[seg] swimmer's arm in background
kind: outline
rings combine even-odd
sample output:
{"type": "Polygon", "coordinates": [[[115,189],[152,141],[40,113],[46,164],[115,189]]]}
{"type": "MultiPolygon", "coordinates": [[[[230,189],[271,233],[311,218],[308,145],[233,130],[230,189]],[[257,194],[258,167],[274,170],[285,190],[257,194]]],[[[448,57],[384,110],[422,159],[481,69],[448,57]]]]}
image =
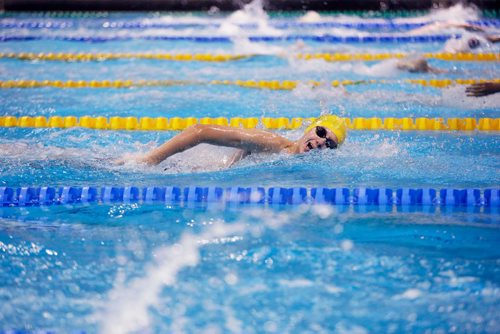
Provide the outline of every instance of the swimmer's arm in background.
{"type": "Polygon", "coordinates": [[[210,125],[202,125],[198,124],[188,128],[160,146],[143,156],[136,159],[138,162],[142,162],[151,165],[157,165],[167,158],[173,155],[184,151],[197,145],[202,143],[237,148],[250,152],[278,152],[282,150],[293,146],[293,142],[276,134],[270,132],[254,129],[244,129],[224,126],[210,125]]]}
{"type": "Polygon", "coordinates": [[[466,95],[469,96],[478,97],[490,95],[495,93],[500,92],[500,83],[498,82],[483,82],[479,83],[476,83],[471,85],[466,88],[466,95]]]}
{"type": "Polygon", "coordinates": [[[425,58],[419,57],[417,58],[409,58],[398,60],[396,65],[399,70],[407,71],[411,73],[431,73],[438,74],[445,73],[448,71],[430,66],[425,58]]]}
{"type": "Polygon", "coordinates": [[[442,32],[443,29],[456,28],[464,29],[464,30],[472,32],[484,32],[483,28],[479,26],[473,25],[467,23],[449,22],[434,22],[436,23],[431,23],[415,29],[409,31],[408,33],[411,35],[416,35],[432,33],[437,33],[442,32]]]}
{"type": "Polygon", "coordinates": [[[490,35],[486,36],[486,39],[491,43],[496,43],[500,42],[500,35],[496,36],[495,36],[490,35]]]}

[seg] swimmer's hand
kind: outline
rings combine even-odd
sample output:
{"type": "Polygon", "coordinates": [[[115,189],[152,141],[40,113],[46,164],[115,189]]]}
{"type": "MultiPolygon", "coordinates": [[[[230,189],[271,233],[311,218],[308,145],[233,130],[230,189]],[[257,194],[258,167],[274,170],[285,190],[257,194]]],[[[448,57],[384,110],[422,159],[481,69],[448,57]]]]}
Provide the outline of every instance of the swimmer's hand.
{"type": "Polygon", "coordinates": [[[495,93],[500,92],[500,83],[492,82],[484,82],[480,83],[476,83],[471,85],[467,87],[465,91],[467,96],[478,97],[490,95],[495,93]]]}
{"type": "Polygon", "coordinates": [[[133,153],[127,153],[122,157],[118,159],[114,160],[113,160],[112,164],[116,166],[121,166],[127,164],[133,163],[138,164],[136,163],[143,164],[148,164],[148,161],[146,161],[145,156],[141,154],[133,153]]]}

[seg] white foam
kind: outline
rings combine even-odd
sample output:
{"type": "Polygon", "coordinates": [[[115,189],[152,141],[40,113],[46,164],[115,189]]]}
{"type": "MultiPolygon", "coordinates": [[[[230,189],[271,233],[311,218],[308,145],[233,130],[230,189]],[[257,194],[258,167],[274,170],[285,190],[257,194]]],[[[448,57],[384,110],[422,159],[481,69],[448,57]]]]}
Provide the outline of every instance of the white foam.
{"type": "Polygon", "coordinates": [[[321,21],[321,16],[318,12],[314,11],[307,11],[305,14],[298,19],[299,22],[310,23],[318,22],[321,21]]]}
{"type": "Polygon", "coordinates": [[[304,279],[284,280],[283,279],[278,282],[282,285],[287,287],[288,288],[300,288],[313,286],[314,284],[315,283],[310,280],[304,279]]]}
{"type": "Polygon", "coordinates": [[[201,144],[190,149],[172,156],[159,166],[167,173],[194,172],[199,171],[215,171],[224,169],[228,167],[233,155],[236,154],[237,150],[233,148],[219,147],[207,144],[201,144]]]}
{"type": "Polygon", "coordinates": [[[470,20],[468,21],[479,20],[480,18],[480,14],[479,10],[475,7],[470,6],[468,7],[460,3],[456,4],[456,5],[446,8],[432,10],[428,15],[423,16],[429,20],[447,21],[451,20],[464,22],[470,20]]]}
{"type": "Polygon", "coordinates": [[[242,54],[265,55],[287,55],[286,48],[274,45],[267,43],[263,43],[251,42],[248,38],[240,36],[236,36],[231,39],[233,44],[233,49],[235,54],[242,54]]]}
{"type": "Polygon", "coordinates": [[[334,294],[338,294],[344,291],[345,290],[337,286],[330,284],[327,285],[325,285],[325,290],[330,293],[334,294]]]}
{"type": "Polygon", "coordinates": [[[197,265],[200,259],[199,254],[200,245],[199,240],[219,238],[244,231],[244,224],[225,225],[220,222],[212,224],[201,236],[196,236],[189,233],[184,233],[176,244],[157,248],[154,252],[155,260],[146,267],[144,276],[136,278],[127,283],[117,282],[109,294],[101,316],[100,333],[130,333],[147,331],[150,323],[149,308],[158,306],[160,290],[165,286],[173,285],[176,281],[177,274],[184,268],[197,265]]]}
{"type": "Polygon", "coordinates": [[[7,143],[0,143],[0,154],[5,158],[10,159],[14,159],[22,161],[51,161],[55,160],[62,161],[84,161],[90,158],[90,160],[99,158],[100,153],[84,150],[83,152],[81,148],[68,148],[53,146],[46,146],[40,143],[19,139],[21,140],[7,141],[7,143]]]}
{"type": "MultiPolygon", "coordinates": [[[[98,307],[94,316],[99,322],[99,332],[104,333],[126,333],[149,332],[150,321],[149,310],[159,305],[159,297],[163,287],[174,285],[181,270],[187,267],[195,266],[199,263],[201,247],[205,245],[217,243],[222,239],[232,240],[236,237],[246,234],[259,238],[261,228],[278,229],[304,213],[282,212],[259,208],[246,210],[244,221],[228,224],[221,221],[211,221],[202,225],[206,226],[205,231],[196,236],[188,232],[183,233],[178,242],[172,245],[160,247],[153,250],[154,260],[144,268],[144,275],[126,281],[120,270],[114,285],[108,294],[105,303],[98,307]],[[256,220],[263,224],[255,224],[256,220]]],[[[171,307],[175,315],[172,327],[173,332],[183,332],[183,327],[186,321],[184,316],[185,308],[182,304],[171,307]]],[[[238,330],[242,324],[228,307],[223,309],[228,318],[225,324],[227,330],[238,330]]],[[[272,259],[268,257],[270,250],[263,247],[260,254],[253,254],[254,260],[259,262],[264,261],[268,266],[272,265],[272,259]]],[[[281,281],[282,284],[298,287],[307,287],[313,285],[311,281],[303,279],[288,281],[281,281]]],[[[235,273],[230,272],[224,277],[225,284],[236,285],[239,279],[235,273]]],[[[256,291],[266,290],[267,286],[258,285],[248,288],[245,293],[252,293],[256,291]]]]}
{"type": "MultiPolygon", "coordinates": [[[[269,19],[267,13],[263,10],[262,0],[255,0],[250,3],[244,6],[244,8],[236,11],[227,17],[223,24],[226,23],[230,23],[236,25],[254,25],[257,27],[252,29],[252,34],[274,35],[274,36],[283,34],[283,31],[276,29],[269,25],[269,19]]],[[[243,30],[240,31],[243,33],[243,30]]]]}
{"type": "Polygon", "coordinates": [[[420,297],[421,297],[422,293],[419,289],[412,288],[403,292],[402,294],[394,296],[393,298],[397,300],[399,299],[403,299],[414,300],[420,297]]]}
{"type": "Polygon", "coordinates": [[[227,21],[232,22],[239,24],[250,24],[255,23],[261,21],[265,21],[269,18],[267,14],[263,8],[262,0],[255,0],[250,3],[245,5],[243,9],[233,12],[227,19],[227,21]]]}
{"type": "Polygon", "coordinates": [[[459,4],[452,6],[448,8],[442,8],[433,10],[428,14],[412,18],[404,17],[406,18],[395,18],[394,22],[400,23],[409,22],[413,22],[418,23],[418,22],[441,21],[447,21],[464,22],[469,20],[471,21],[480,19],[480,14],[478,10],[474,7],[466,7],[459,3],[459,4]]]}
{"type": "Polygon", "coordinates": [[[341,249],[344,251],[350,251],[354,248],[354,244],[352,240],[342,240],[340,244],[341,249]]]}

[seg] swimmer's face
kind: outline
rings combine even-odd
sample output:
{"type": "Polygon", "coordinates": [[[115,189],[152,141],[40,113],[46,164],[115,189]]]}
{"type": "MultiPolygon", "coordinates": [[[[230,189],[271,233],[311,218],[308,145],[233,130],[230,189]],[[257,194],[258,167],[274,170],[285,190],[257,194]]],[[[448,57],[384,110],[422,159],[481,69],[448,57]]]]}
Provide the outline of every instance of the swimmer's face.
{"type": "Polygon", "coordinates": [[[304,135],[299,141],[299,152],[301,153],[308,152],[314,149],[321,149],[328,148],[333,149],[337,148],[338,144],[338,140],[336,136],[332,131],[325,127],[321,126],[316,126],[304,134],[304,135]]]}
{"type": "Polygon", "coordinates": [[[472,50],[476,49],[482,46],[481,40],[475,37],[467,37],[469,38],[462,37],[464,38],[456,39],[451,39],[446,42],[444,49],[445,52],[457,53],[458,52],[468,52],[472,50]]]}

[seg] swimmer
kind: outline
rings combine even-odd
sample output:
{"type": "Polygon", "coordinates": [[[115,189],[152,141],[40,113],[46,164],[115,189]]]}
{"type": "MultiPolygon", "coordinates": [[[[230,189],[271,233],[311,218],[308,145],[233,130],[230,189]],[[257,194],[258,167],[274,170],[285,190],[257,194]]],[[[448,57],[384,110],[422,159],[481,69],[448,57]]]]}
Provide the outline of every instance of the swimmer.
{"type": "Polygon", "coordinates": [[[465,91],[467,96],[478,97],[486,96],[500,92],[500,82],[483,82],[479,83],[476,83],[471,85],[467,87],[465,91]]]}
{"type": "Polygon", "coordinates": [[[446,21],[448,22],[436,22],[424,25],[424,26],[409,31],[409,35],[419,35],[438,32],[442,32],[442,30],[449,29],[462,29],[469,32],[483,33],[486,31],[482,27],[466,23],[460,22],[446,21]]]}
{"type": "Polygon", "coordinates": [[[422,27],[412,30],[407,34],[412,35],[419,35],[433,33],[441,33],[447,29],[462,29],[467,32],[459,38],[452,38],[447,41],[444,47],[444,51],[450,53],[456,53],[469,52],[479,48],[488,46],[495,43],[500,42],[500,35],[493,35],[489,33],[484,29],[482,27],[466,23],[454,22],[449,22],[438,22],[426,25],[422,27]]]}
{"type": "MultiPolygon", "coordinates": [[[[413,30],[408,33],[411,35],[418,35],[436,32],[441,32],[446,29],[463,29],[470,33],[464,34],[461,38],[455,39],[451,39],[447,41],[444,47],[444,51],[450,53],[454,53],[469,52],[480,47],[488,46],[488,44],[500,42],[500,36],[495,36],[487,34],[485,30],[481,27],[465,23],[449,22],[436,22],[413,30]]],[[[413,59],[405,59],[398,61],[397,68],[412,73],[431,73],[438,74],[447,72],[448,71],[432,67],[431,67],[426,59],[420,57],[413,59]]]]}
{"type": "Polygon", "coordinates": [[[470,52],[477,49],[481,48],[490,47],[492,43],[496,43],[500,41],[500,37],[487,35],[482,36],[480,35],[464,34],[461,38],[449,39],[445,44],[443,50],[448,53],[463,53],[470,52]]]}
{"type": "MultiPolygon", "coordinates": [[[[485,30],[480,27],[468,24],[446,23],[440,22],[414,30],[411,34],[418,34],[438,29],[453,28],[462,28],[469,32],[481,33],[478,35],[470,34],[464,34],[461,38],[448,40],[444,47],[444,51],[450,53],[456,53],[469,52],[478,48],[487,46],[494,43],[500,42],[500,36],[495,36],[486,34],[485,30]]],[[[445,70],[431,67],[426,59],[420,57],[415,59],[405,59],[398,61],[397,68],[412,73],[431,73],[438,74],[448,72],[445,70]]]]}
{"type": "MultiPolygon", "coordinates": [[[[239,150],[229,162],[228,166],[253,153],[265,152],[274,153],[284,152],[290,154],[298,154],[308,152],[314,149],[335,149],[343,143],[346,137],[346,124],[339,116],[325,115],[319,118],[306,129],[304,135],[296,141],[292,141],[277,134],[263,130],[238,128],[226,126],[196,124],[190,127],[155,149],[144,155],[135,158],[136,162],[152,165],[157,165],[172,155],[182,152],[199,144],[205,143],[220,146],[238,148],[239,150]]],[[[119,159],[115,164],[124,164],[127,159],[119,159]]]]}
{"type": "Polygon", "coordinates": [[[407,71],[411,73],[432,73],[437,74],[444,73],[447,71],[433,67],[431,67],[426,59],[419,57],[417,58],[412,58],[402,59],[397,62],[396,66],[398,70],[407,71]]]}

